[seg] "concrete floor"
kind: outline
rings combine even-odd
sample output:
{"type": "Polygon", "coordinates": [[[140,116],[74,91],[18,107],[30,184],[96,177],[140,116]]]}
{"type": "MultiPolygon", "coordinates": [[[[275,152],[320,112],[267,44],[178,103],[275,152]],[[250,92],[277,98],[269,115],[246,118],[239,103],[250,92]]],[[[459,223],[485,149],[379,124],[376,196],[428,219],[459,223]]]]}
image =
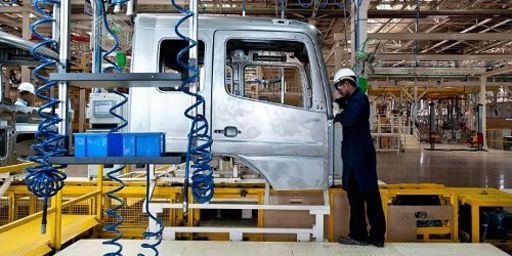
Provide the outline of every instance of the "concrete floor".
{"type": "MultiPolygon", "coordinates": [[[[378,161],[378,173],[379,179],[386,183],[401,183],[405,182],[412,183],[431,182],[444,184],[448,186],[469,187],[492,187],[500,189],[507,188],[512,188],[512,151],[490,150],[486,152],[481,151],[477,152],[461,151],[430,151],[424,150],[429,145],[422,145],[421,150],[411,150],[401,153],[378,153],[377,157],[378,161]]],[[[448,149],[452,149],[456,148],[467,149],[467,146],[437,145],[437,148],[448,149]]]]}
{"type": "MultiPolygon", "coordinates": [[[[486,152],[481,151],[477,152],[461,151],[429,151],[424,149],[430,147],[426,144],[421,146],[422,150],[411,150],[401,153],[378,153],[377,158],[378,162],[377,166],[379,179],[386,183],[416,183],[427,182],[444,184],[448,186],[467,187],[492,187],[500,189],[507,188],[512,188],[512,151],[490,150],[486,152]]],[[[69,166],[67,169],[70,177],[87,177],[87,166],[69,166]]],[[[435,145],[441,149],[468,149],[467,145],[435,145]]]]}
{"type": "MultiPolygon", "coordinates": [[[[373,246],[353,246],[341,245],[337,243],[304,243],[282,242],[234,242],[212,241],[163,241],[158,248],[161,255],[172,256],[195,256],[199,255],[220,256],[228,255],[233,256],[307,256],[313,255],[318,256],[410,256],[489,256],[506,256],[507,254],[493,246],[488,244],[409,243],[398,243],[386,244],[385,248],[377,248],[373,246]]],[[[101,244],[102,240],[80,240],[55,255],[60,256],[93,255],[102,255],[110,251],[114,251],[114,247],[101,244]]],[[[123,255],[130,256],[134,256],[138,253],[143,253],[146,255],[155,255],[152,251],[140,248],[141,240],[123,240],[123,255]]]]}

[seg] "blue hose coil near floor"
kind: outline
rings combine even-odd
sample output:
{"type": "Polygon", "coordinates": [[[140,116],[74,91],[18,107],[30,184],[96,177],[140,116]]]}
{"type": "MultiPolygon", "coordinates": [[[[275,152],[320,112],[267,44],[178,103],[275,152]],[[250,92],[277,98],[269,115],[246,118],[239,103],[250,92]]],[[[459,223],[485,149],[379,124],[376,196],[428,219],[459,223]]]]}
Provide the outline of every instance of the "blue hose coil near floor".
{"type": "Polygon", "coordinates": [[[197,42],[179,32],[179,26],[189,19],[193,18],[194,13],[178,5],[174,0],[170,0],[176,9],[184,14],[184,17],[180,18],[174,28],[176,34],[183,40],[190,44],[180,51],[177,56],[177,62],[185,69],[189,71],[189,77],[182,82],[181,90],[188,95],[194,97],[196,101],[189,107],[185,111],[185,116],[191,120],[191,125],[188,136],[188,141],[185,170],[185,175],[184,204],[188,204],[188,181],[191,167],[193,171],[191,178],[192,182],[192,194],[195,200],[200,203],[206,203],[210,201],[214,194],[214,190],[213,171],[210,165],[213,156],[210,150],[213,141],[209,133],[209,128],[208,121],[204,115],[198,111],[194,115],[194,110],[202,109],[204,114],[205,105],[205,99],[198,93],[190,91],[189,85],[199,80],[199,69],[195,63],[184,63],[183,58],[193,47],[197,47],[197,42]]]}
{"type": "Polygon", "coordinates": [[[37,165],[27,168],[28,173],[25,180],[29,190],[35,195],[44,199],[43,208],[41,233],[46,233],[48,199],[56,194],[64,185],[64,181],[67,177],[65,173],[58,169],[65,168],[65,165],[54,166],[49,162],[49,158],[55,156],[63,156],[67,154],[67,150],[64,146],[65,136],[59,134],[56,125],[63,120],[54,112],[60,102],[58,99],[49,96],[50,89],[58,84],[56,81],[49,80],[47,77],[40,73],[44,69],[57,66],[58,61],[39,54],[36,51],[41,47],[46,47],[54,49],[58,48],[57,42],[51,38],[37,32],[37,27],[43,24],[50,24],[56,21],[46,12],[45,7],[49,7],[52,11],[54,5],[59,5],[61,1],[53,0],[34,0],[33,7],[42,18],[31,24],[30,29],[33,35],[41,41],[32,47],[30,51],[31,55],[42,63],[32,71],[34,76],[44,83],[35,90],[36,96],[44,101],[43,105],[39,106],[38,113],[43,119],[39,125],[35,137],[37,141],[32,147],[36,154],[27,158],[31,161],[37,163],[37,165]]]}

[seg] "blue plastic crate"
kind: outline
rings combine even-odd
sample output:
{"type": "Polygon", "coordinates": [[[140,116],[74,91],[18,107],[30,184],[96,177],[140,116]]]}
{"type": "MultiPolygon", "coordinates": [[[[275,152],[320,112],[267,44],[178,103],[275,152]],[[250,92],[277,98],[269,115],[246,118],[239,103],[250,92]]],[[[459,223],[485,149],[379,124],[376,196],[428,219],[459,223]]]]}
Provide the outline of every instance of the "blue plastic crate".
{"type": "Polygon", "coordinates": [[[122,144],[123,137],[121,133],[111,133],[113,134],[105,133],[74,133],[75,141],[75,157],[95,157],[118,156],[122,156],[123,151],[122,150],[122,144]]]}
{"type": "Polygon", "coordinates": [[[74,133],[75,143],[75,157],[104,157],[108,155],[108,133],[74,133]]]}
{"type": "Polygon", "coordinates": [[[148,157],[161,156],[162,153],[165,152],[165,134],[160,132],[148,132],[144,133],[123,133],[123,156],[144,156],[148,157]]]}
{"type": "Polygon", "coordinates": [[[122,133],[111,133],[109,134],[108,135],[108,156],[122,156],[123,154],[123,137],[122,133]]]}

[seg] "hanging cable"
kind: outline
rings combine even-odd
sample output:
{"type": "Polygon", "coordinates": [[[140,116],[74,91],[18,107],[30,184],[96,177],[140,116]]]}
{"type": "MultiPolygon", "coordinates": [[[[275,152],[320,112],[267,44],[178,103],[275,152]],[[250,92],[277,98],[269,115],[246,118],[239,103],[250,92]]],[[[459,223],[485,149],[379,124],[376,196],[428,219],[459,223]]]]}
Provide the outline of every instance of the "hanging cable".
{"type": "Polygon", "coordinates": [[[44,24],[51,24],[56,22],[47,9],[51,10],[61,2],[54,0],[34,0],[33,7],[42,18],[31,24],[30,29],[33,35],[41,41],[32,47],[30,51],[31,55],[42,63],[32,71],[34,76],[44,83],[35,90],[36,96],[46,102],[38,108],[38,113],[43,119],[39,125],[35,137],[37,141],[32,147],[37,154],[28,158],[30,161],[38,163],[37,165],[27,168],[28,173],[25,180],[29,190],[38,197],[44,198],[43,207],[41,231],[42,234],[46,233],[48,199],[56,194],[64,185],[64,181],[67,177],[65,173],[58,169],[66,167],[63,165],[53,166],[49,161],[49,157],[66,155],[67,151],[63,146],[64,144],[65,136],[59,134],[56,128],[58,123],[63,120],[54,112],[60,101],[50,96],[50,89],[59,84],[55,81],[49,80],[41,71],[47,68],[56,66],[57,60],[42,55],[37,52],[39,48],[46,47],[58,49],[58,42],[37,32],[37,27],[44,24]]]}
{"type": "MultiPolygon", "coordinates": [[[[118,168],[114,168],[106,174],[108,178],[118,183],[118,187],[105,193],[110,200],[114,200],[117,204],[107,209],[106,214],[116,220],[112,223],[106,224],[103,229],[105,231],[114,233],[115,237],[109,240],[103,242],[103,244],[118,247],[115,251],[104,254],[106,256],[120,256],[123,249],[123,247],[118,241],[123,238],[123,234],[117,227],[122,224],[123,218],[117,211],[124,206],[124,200],[115,194],[125,187],[125,183],[120,179],[116,175],[121,173],[126,166],[121,164],[118,168]]],[[[118,73],[122,72],[121,68],[113,61],[108,57],[118,49],[120,44],[119,39],[115,33],[111,29],[108,20],[103,0],[97,0],[97,6],[105,28],[110,35],[114,40],[114,44],[111,49],[106,50],[102,48],[100,49],[102,53],[102,59],[110,65],[102,70],[103,73],[117,72],[118,73]]],[[[109,111],[111,115],[112,115],[121,121],[119,125],[109,131],[109,135],[110,135],[119,131],[128,125],[127,120],[122,116],[116,113],[116,109],[122,108],[122,106],[126,103],[128,99],[124,94],[114,89],[108,92],[118,95],[122,98],[122,101],[113,106],[109,111]]],[[[119,3],[112,3],[113,5],[119,3]]]]}
{"type": "Polygon", "coordinates": [[[183,208],[184,214],[188,214],[188,191],[190,168],[194,171],[191,178],[192,182],[192,194],[195,200],[200,203],[206,203],[210,201],[214,193],[213,171],[210,165],[214,155],[209,151],[213,141],[209,133],[209,128],[208,121],[205,116],[205,101],[203,97],[196,92],[190,90],[190,85],[199,81],[199,69],[195,60],[184,61],[184,57],[193,47],[197,47],[198,42],[186,36],[179,31],[179,26],[189,19],[193,19],[195,13],[178,5],[175,0],[171,0],[174,7],[185,15],[177,23],[174,29],[176,34],[183,40],[190,44],[180,51],[177,56],[177,61],[184,69],[188,70],[188,77],[182,82],[181,89],[184,93],[193,97],[195,101],[190,107],[185,110],[185,116],[191,120],[191,124],[188,136],[188,144],[187,149],[185,171],[183,208]],[[201,114],[198,110],[202,110],[201,114]]]}
{"type": "MultiPolygon", "coordinates": [[[[156,242],[152,244],[147,243],[143,243],[140,247],[147,249],[151,249],[155,254],[153,255],[158,256],[159,252],[157,248],[162,242],[162,236],[164,228],[162,221],[158,219],[155,215],[152,214],[149,207],[151,198],[152,192],[150,188],[151,177],[148,170],[146,177],[146,197],[145,210],[149,217],[156,222],[159,227],[157,231],[151,231],[149,230],[144,232],[145,239],[156,238],[156,242]]],[[[138,252],[138,256],[146,256],[143,254],[138,252]]]]}

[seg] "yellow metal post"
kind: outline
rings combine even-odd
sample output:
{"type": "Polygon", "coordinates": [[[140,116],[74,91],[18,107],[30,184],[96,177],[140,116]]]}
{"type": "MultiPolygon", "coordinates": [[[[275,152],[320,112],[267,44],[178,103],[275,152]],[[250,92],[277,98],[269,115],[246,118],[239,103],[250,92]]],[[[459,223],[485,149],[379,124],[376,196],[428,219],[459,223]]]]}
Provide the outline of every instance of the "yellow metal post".
{"type": "Polygon", "coordinates": [[[125,168],[123,168],[123,174],[126,174],[131,172],[131,165],[125,165],[125,168]]]}
{"type": "Polygon", "coordinates": [[[49,215],[53,217],[53,223],[50,223],[49,228],[50,226],[50,242],[56,250],[60,250],[61,249],[62,241],[62,190],[61,190],[57,192],[57,193],[53,198],[52,196],[51,202],[52,208],[55,208],[55,212],[51,215],[49,215]]]}
{"type": "Polygon", "coordinates": [[[103,165],[99,165],[98,167],[97,178],[97,185],[98,189],[100,192],[96,197],[96,217],[99,222],[101,222],[102,216],[102,209],[103,201],[102,203],[103,195],[103,174],[104,168],[103,170],[103,165]]]}
{"type": "Polygon", "coordinates": [[[13,222],[15,218],[14,219],[15,211],[15,196],[14,192],[10,191],[9,193],[8,191],[8,201],[9,199],[8,206],[9,206],[8,217],[9,223],[13,222]]]}
{"type": "MultiPolygon", "coordinates": [[[[194,222],[194,209],[189,209],[188,212],[188,216],[187,218],[189,228],[194,226],[193,220],[194,222]]],[[[184,193],[188,193],[188,195],[189,205],[194,203],[194,201],[192,193],[190,187],[188,191],[184,191],[184,193]]],[[[194,235],[195,234],[191,233],[187,235],[189,240],[193,240],[194,235]]]]}
{"type": "Polygon", "coordinates": [[[29,215],[31,215],[35,213],[36,211],[37,201],[37,197],[33,195],[31,195],[29,201],[29,215]]]}
{"type": "MultiPolygon", "coordinates": [[[[264,226],[264,213],[263,209],[258,209],[258,226],[259,228],[263,228],[264,226]]],[[[263,205],[264,203],[264,192],[261,191],[257,193],[258,197],[258,205],[263,205]]],[[[259,240],[263,242],[264,238],[263,234],[260,234],[259,236],[259,240]]]]}
{"type": "Polygon", "coordinates": [[[472,204],[471,207],[471,218],[472,226],[471,224],[472,234],[472,242],[475,243],[479,243],[480,241],[480,229],[479,222],[480,224],[479,217],[480,219],[479,208],[480,208],[478,204],[472,204]]]}
{"type": "Polygon", "coordinates": [[[453,214],[452,227],[453,227],[452,231],[453,239],[454,242],[459,242],[459,227],[458,223],[459,215],[459,204],[458,199],[456,194],[452,194],[454,195],[451,198],[452,202],[451,200],[453,214]]]}
{"type": "Polygon", "coordinates": [[[335,241],[334,236],[334,221],[335,223],[334,214],[335,216],[334,209],[334,198],[336,194],[336,190],[332,188],[333,189],[329,189],[329,204],[331,211],[329,215],[328,214],[327,229],[328,232],[327,237],[328,241],[334,242],[335,241]]]}

